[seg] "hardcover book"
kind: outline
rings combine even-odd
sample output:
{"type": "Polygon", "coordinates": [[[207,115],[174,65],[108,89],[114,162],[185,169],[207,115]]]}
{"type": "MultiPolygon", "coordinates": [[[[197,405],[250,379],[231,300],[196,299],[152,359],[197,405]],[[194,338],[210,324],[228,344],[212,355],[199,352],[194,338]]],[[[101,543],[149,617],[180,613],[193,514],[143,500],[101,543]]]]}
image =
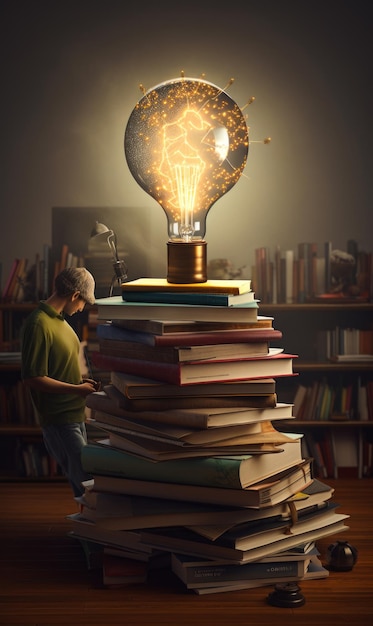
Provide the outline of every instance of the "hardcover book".
{"type": "Polygon", "coordinates": [[[172,363],[205,360],[242,358],[267,355],[269,351],[269,347],[268,342],[242,343],[229,344],[231,343],[207,345],[193,345],[181,347],[173,346],[153,346],[133,341],[120,341],[100,338],[99,341],[99,353],[111,356],[115,356],[138,359],[144,359],[150,361],[172,363]]]}
{"type": "Polygon", "coordinates": [[[255,301],[244,304],[233,306],[219,306],[176,304],[137,302],[136,303],[124,301],[121,296],[113,296],[111,297],[98,299],[95,303],[98,311],[98,319],[157,319],[162,320],[166,319],[200,321],[217,322],[223,321],[242,322],[252,322],[257,320],[258,303],[255,301]]]}
{"type": "Polygon", "coordinates": [[[151,292],[159,291],[164,292],[208,293],[239,294],[246,293],[251,291],[251,279],[239,279],[227,280],[211,279],[201,283],[188,283],[180,284],[168,282],[166,278],[150,278],[144,277],[123,283],[121,286],[123,295],[128,291],[151,292]]]}
{"type": "Polygon", "coordinates": [[[244,330],[273,329],[273,317],[261,315],[257,315],[257,319],[250,321],[239,322],[231,320],[223,321],[207,322],[190,320],[151,319],[122,319],[110,318],[113,325],[131,330],[152,333],[156,335],[165,335],[179,333],[198,333],[203,332],[208,333],[225,330],[244,330]]]}
{"type": "Polygon", "coordinates": [[[252,395],[263,395],[275,393],[276,385],[274,378],[266,378],[251,380],[228,382],[223,384],[212,382],[200,384],[196,383],[191,387],[181,388],[174,385],[157,380],[153,378],[147,378],[141,375],[136,375],[113,370],[111,373],[111,382],[123,395],[130,399],[147,398],[172,398],[176,396],[181,397],[189,397],[208,396],[212,398],[217,396],[230,397],[252,395]]]}
{"type": "Polygon", "coordinates": [[[275,349],[270,349],[269,354],[265,356],[232,360],[198,361],[173,363],[149,361],[131,358],[105,355],[99,352],[92,352],[92,363],[99,369],[110,371],[116,371],[143,376],[176,385],[193,385],[197,383],[223,382],[286,376],[293,376],[293,360],[297,356],[280,352],[275,349]]]}
{"type": "MultiPolygon", "coordinates": [[[[165,498],[177,500],[207,503],[216,505],[260,509],[268,509],[282,502],[307,486],[312,482],[311,471],[311,460],[307,459],[299,463],[294,464],[282,472],[276,472],[268,477],[242,489],[196,485],[186,483],[170,482],[170,477],[164,477],[162,481],[126,478],[115,474],[106,476],[102,473],[93,473],[93,488],[97,491],[149,497],[165,498]]],[[[199,526],[196,532],[202,534],[206,531],[199,526]]],[[[217,537],[222,533],[220,525],[217,529],[217,537]]],[[[287,510],[284,506],[283,513],[287,510]]]]}
{"type": "Polygon", "coordinates": [[[290,527],[287,521],[267,525],[263,522],[257,525],[257,532],[247,530],[248,534],[240,541],[218,539],[214,542],[206,540],[187,528],[171,527],[164,529],[150,529],[140,530],[141,541],[151,547],[185,554],[208,557],[215,559],[225,559],[242,564],[263,558],[282,549],[288,549],[306,540],[316,541],[317,539],[348,530],[348,526],[344,523],[350,516],[345,514],[338,514],[335,509],[327,510],[322,509],[316,513],[298,521],[290,527]],[[285,532],[288,527],[291,532],[285,532]]]}
{"type": "Polygon", "coordinates": [[[97,325],[96,333],[99,340],[109,340],[119,342],[133,342],[154,347],[168,346],[169,347],[210,345],[221,344],[236,344],[259,343],[276,341],[282,339],[282,332],[273,328],[235,329],[237,328],[230,329],[190,332],[177,332],[160,335],[155,333],[143,331],[138,331],[123,327],[110,322],[106,322],[97,325]]]}
{"type": "Polygon", "coordinates": [[[90,474],[116,475],[132,479],[172,482],[183,484],[192,484],[211,487],[223,487],[229,489],[240,489],[248,486],[302,462],[301,442],[303,435],[294,433],[287,433],[293,441],[281,445],[282,452],[253,455],[248,454],[227,456],[217,456],[206,458],[178,459],[155,463],[107,445],[88,444],[82,448],[82,463],[84,470],[90,474]]]}
{"type": "Polygon", "coordinates": [[[227,307],[254,302],[255,298],[254,292],[248,292],[239,294],[198,292],[153,291],[134,291],[126,290],[122,292],[123,301],[130,302],[162,303],[172,305],[177,304],[219,306],[227,307]]]}
{"type": "Polygon", "coordinates": [[[106,385],[103,391],[93,393],[86,397],[86,406],[93,410],[92,418],[108,421],[112,420],[113,425],[121,423],[126,420],[136,421],[137,424],[153,422],[160,424],[164,427],[168,424],[180,427],[188,427],[194,429],[201,429],[232,426],[246,424],[261,421],[285,419],[294,419],[291,404],[277,403],[275,397],[272,404],[272,397],[277,394],[270,394],[261,396],[225,397],[216,398],[202,397],[206,408],[199,407],[198,397],[192,396],[178,399],[158,398],[140,399],[132,402],[139,402],[141,406],[143,401],[148,405],[147,409],[136,410],[127,407],[127,399],[112,385],[106,385]],[[254,408],[250,407],[250,403],[254,403],[258,406],[254,408]],[[179,402],[179,406],[172,405],[179,402]],[[164,406],[157,406],[160,402],[164,406]]]}

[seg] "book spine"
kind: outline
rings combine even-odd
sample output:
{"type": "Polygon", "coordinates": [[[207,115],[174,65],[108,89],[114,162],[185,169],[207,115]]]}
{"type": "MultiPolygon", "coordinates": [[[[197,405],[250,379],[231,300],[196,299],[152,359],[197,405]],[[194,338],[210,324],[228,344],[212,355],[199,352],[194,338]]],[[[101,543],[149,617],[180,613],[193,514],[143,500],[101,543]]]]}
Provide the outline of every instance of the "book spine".
{"type": "Polygon", "coordinates": [[[177,557],[173,557],[172,566],[173,571],[177,575],[188,585],[203,585],[234,581],[260,579],[267,579],[276,578],[280,576],[292,578],[301,576],[304,572],[304,560],[300,561],[289,561],[277,562],[251,563],[240,565],[221,564],[217,565],[190,565],[177,561],[177,557]]]}

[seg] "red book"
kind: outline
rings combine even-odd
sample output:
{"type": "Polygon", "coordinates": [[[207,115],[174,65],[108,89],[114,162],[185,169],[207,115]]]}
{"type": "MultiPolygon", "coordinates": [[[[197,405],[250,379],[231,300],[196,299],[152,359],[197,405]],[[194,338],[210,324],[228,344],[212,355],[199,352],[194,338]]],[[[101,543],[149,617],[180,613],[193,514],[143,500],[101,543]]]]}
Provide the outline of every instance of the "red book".
{"type": "Polygon", "coordinates": [[[150,361],[105,355],[97,352],[92,353],[92,362],[97,368],[109,371],[118,371],[146,377],[180,386],[211,382],[225,382],[237,380],[245,380],[265,378],[275,378],[281,376],[293,376],[293,360],[297,356],[271,350],[269,356],[232,360],[223,360],[170,363],[150,361]]]}

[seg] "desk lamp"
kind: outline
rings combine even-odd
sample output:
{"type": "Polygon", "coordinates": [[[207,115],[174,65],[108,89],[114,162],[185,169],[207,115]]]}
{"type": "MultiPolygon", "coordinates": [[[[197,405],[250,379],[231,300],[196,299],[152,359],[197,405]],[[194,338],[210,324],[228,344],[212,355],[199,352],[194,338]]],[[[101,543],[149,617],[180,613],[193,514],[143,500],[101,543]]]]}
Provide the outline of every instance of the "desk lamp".
{"type": "MultiPolygon", "coordinates": [[[[168,227],[168,267],[167,280],[171,283],[197,283],[207,281],[207,256],[205,236],[207,215],[213,204],[236,184],[244,170],[249,148],[248,129],[242,111],[224,90],[200,78],[186,78],[182,72],[181,78],[170,79],[146,91],[140,84],[143,96],[133,109],[126,127],[124,141],[125,155],[130,171],[137,182],[163,209],[167,217],[168,227]]],[[[234,82],[230,79],[228,86],[234,82]]]]}
{"type": "Polygon", "coordinates": [[[117,247],[117,240],[116,235],[113,230],[110,229],[105,225],[96,221],[94,227],[91,232],[91,238],[96,238],[105,239],[110,249],[112,256],[114,272],[109,292],[109,296],[112,296],[115,283],[118,283],[119,287],[127,278],[128,269],[124,261],[119,259],[117,247]]]}

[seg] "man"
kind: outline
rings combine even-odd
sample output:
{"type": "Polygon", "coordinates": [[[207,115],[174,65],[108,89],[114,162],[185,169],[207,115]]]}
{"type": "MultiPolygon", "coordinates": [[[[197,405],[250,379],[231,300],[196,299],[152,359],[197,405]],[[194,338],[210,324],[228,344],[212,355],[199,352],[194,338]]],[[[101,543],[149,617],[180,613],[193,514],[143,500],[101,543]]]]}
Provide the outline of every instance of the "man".
{"type": "Polygon", "coordinates": [[[44,443],[49,454],[56,460],[64,474],[68,479],[75,497],[81,496],[84,490],[81,482],[90,478],[84,471],[81,464],[81,449],[88,442],[85,424],[85,397],[98,389],[98,384],[90,379],[82,379],[79,359],[80,343],[77,334],[65,319],[65,314],[70,316],[82,311],[87,303],[92,305],[95,301],[94,291],[95,287],[94,278],[86,268],[65,268],[56,278],[54,292],[33,311],[25,321],[21,333],[22,371],[22,379],[29,388],[43,434],[44,443]]]}

